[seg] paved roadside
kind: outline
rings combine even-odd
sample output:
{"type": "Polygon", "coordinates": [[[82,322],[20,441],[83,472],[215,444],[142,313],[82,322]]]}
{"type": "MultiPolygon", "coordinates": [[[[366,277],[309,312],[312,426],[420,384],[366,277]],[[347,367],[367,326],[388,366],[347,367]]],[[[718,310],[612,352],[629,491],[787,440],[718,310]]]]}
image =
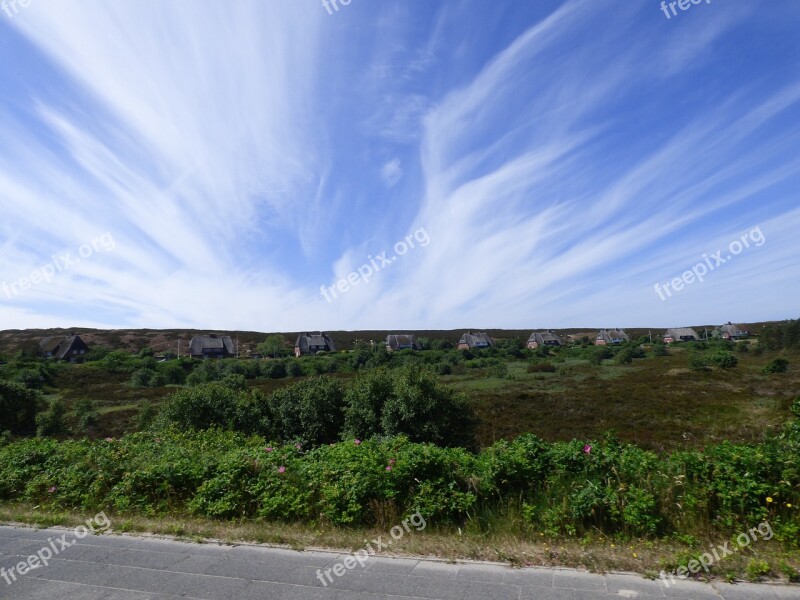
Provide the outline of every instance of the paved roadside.
{"type": "Polygon", "coordinates": [[[572,570],[536,568],[517,569],[474,563],[454,564],[422,560],[371,557],[359,564],[353,557],[344,565],[347,555],[328,552],[302,552],[253,546],[205,545],[128,536],[89,536],[65,548],[57,539],[69,530],[0,527],[0,598],[18,600],[178,600],[396,600],[419,599],[444,600],[608,600],[617,598],[703,600],[767,600],[800,599],[800,587],[741,584],[703,584],[681,581],[666,589],[663,583],[629,575],[596,575],[572,570]],[[57,550],[46,566],[40,563],[23,575],[19,573],[19,564],[47,547],[57,550]],[[12,570],[15,580],[10,583],[12,570]]]}

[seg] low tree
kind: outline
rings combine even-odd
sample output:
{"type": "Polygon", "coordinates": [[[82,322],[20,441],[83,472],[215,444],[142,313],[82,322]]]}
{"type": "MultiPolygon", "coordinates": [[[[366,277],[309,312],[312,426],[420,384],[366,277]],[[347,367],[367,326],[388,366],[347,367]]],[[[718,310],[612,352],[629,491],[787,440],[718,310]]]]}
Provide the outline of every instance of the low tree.
{"type": "Polygon", "coordinates": [[[405,368],[400,370],[381,369],[365,373],[356,380],[347,391],[345,400],[347,405],[344,430],[344,438],[363,438],[379,435],[405,435],[412,441],[434,443],[445,446],[475,447],[475,419],[466,397],[451,388],[441,385],[435,375],[424,369],[405,368]]]}
{"type": "Polygon", "coordinates": [[[337,441],[344,422],[344,392],[341,384],[338,380],[328,377],[314,377],[275,391],[269,399],[270,408],[275,417],[280,437],[285,441],[299,441],[306,445],[313,446],[330,443],[337,441]]]}
{"type": "Polygon", "coordinates": [[[80,430],[85,432],[93,427],[97,424],[99,416],[96,403],[89,399],[83,398],[76,402],[73,410],[80,430]]]}
{"type": "Polygon", "coordinates": [[[272,358],[276,358],[283,357],[288,355],[288,351],[286,346],[286,342],[283,336],[275,334],[267,337],[265,341],[258,345],[257,349],[262,355],[271,357],[272,358]]]}
{"type": "Polygon", "coordinates": [[[473,413],[465,395],[452,388],[440,384],[434,375],[424,370],[405,369],[395,373],[394,394],[386,399],[381,420],[383,434],[393,436],[402,434],[417,442],[427,442],[448,447],[474,448],[476,422],[473,413]]]}
{"type": "Polygon", "coordinates": [[[217,383],[212,383],[197,386],[190,389],[182,390],[171,396],[159,415],[159,420],[166,424],[172,424],[183,430],[201,430],[217,427],[228,429],[235,429],[235,419],[238,396],[237,392],[224,385],[217,383]]]}
{"type": "Polygon", "coordinates": [[[59,436],[68,434],[69,432],[64,419],[66,413],[66,409],[63,401],[59,398],[55,398],[49,402],[47,409],[36,416],[36,432],[38,436],[59,436]]]}
{"type": "Polygon", "coordinates": [[[35,430],[36,422],[37,406],[40,400],[39,394],[35,391],[27,388],[21,384],[0,379],[0,431],[9,431],[14,434],[24,434],[31,433],[35,430]]]}

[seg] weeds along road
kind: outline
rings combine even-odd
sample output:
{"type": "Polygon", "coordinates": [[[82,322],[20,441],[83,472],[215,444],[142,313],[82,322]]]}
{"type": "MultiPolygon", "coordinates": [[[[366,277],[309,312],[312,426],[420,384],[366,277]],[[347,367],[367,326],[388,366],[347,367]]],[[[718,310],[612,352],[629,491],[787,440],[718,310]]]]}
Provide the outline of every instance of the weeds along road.
{"type": "Polygon", "coordinates": [[[8,576],[12,569],[16,579],[9,584],[0,570],[0,599],[41,600],[68,598],[72,600],[232,600],[400,600],[407,599],[474,600],[610,600],[616,598],[651,598],[748,600],[800,598],[800,588],[744,584],[704,584],[680,581],[666,589],[662,583],[628,575],[597,575],[562,569],[513,569],[497,565],[468,563],[453,564],[421,560],[370,557],[363,565],[349,559],[352,555],[329,552],[303,552],[254,546],[203,545],[148,538],[109,535],[85,537],[62,549],[59,540],[67,530],[0,527],[0,566],[8,576]],[[20,565],[53,543],[58,550],[46,566],[35,560],[32,570],[20,565]]]}

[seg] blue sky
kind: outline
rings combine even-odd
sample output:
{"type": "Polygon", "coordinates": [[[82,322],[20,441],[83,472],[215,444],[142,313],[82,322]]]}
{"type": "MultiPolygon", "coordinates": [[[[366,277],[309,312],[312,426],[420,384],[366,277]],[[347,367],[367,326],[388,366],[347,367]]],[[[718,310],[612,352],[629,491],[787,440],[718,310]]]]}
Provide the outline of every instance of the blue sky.
{"type": "Polygon", "coordinates": [[[658,1],[356,0],[330,14],[319,0],[137,1],[8,0],[0,12],[0,285],[0,328],[71,326],[277,330],[394,328],[662,326],[797,318],[800,191],[800,6],[795,0],[700,3],[667,18],[658,1]],[[661,299],[656,290],[719,251],[731,258],[661,299]],[[400,257],[395,245],[408,236],[418,241],[400,257]],[[732,256],[729,244],[744,237],[752,242],[732,256]],[[385,251],[391,267],[372,261],[385,251]]]}

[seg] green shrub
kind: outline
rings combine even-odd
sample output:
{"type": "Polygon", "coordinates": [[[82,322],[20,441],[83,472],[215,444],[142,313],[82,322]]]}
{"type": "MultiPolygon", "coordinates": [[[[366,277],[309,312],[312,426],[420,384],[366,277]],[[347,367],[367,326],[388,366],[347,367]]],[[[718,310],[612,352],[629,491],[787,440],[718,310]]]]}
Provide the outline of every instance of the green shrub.
{"type": "Polygon", "coordinates": [[[385,369],[369,371],[358,376],[348,388],[345,395],[345,401],[346,407],[343,434],[345,438],[358,438],[363,439],[382,434],[382,417],[386,399],[393,395],[395,383],[393,374],[385,369]]]}
{"type": "Polygon", "coordinates": [[[521,513],[532,531],[577,536],[600,534],[625,538],[663,536],[670,539],[706,536],[710,530],[725,537],[769,518],[777,540],[795,547],[800,543],[800,514],[786,505],[800,501],[800,432],[791,428],[758,444],[718,444],[704,450],[658,454],[616,441],[612,435],[594,443],[580,441],[548,443],[528,434],[512,441],[502,441],[476,455],[461,449],[414,443],[403,437],[349,440],[308,450],[269,444],[261,437],[214,430],[180,432],[175,429],[129,435],[119,440],[62,442],[41,437],[0,445],[0,501],[35,503],[42,506],[85,511],[112,508],[122,513],[149,515],[190,513],[219,519],[260,518],[269,520],[388,527],[417,510],[440,526],[453,525],[488,528],[498,516],[521,513]],[[767,496],[781,499],[768,504],[767,496]]]}
{"type": "Polygon", "coordinates": [[[220,372],[219,361],[213,360],[204,360],[194,367],[186,379],[186,384],[190,386],[198,386],[221,380],[224,375],[220,372]]]}
{"type": "Polygon", "coordinates": [[[168,361],[159,365],[160,372],[164,379],[164,384],[178,385],[182,385],[186,383],[187,374],[182,362],[174,361],[168,361]]]}
{"type": "Polygon", "coordinates": [[[157,422],[160,427],[172,426],[182,431],[218,428],[226,430],[236,430],[251,433],[271,433],[266,402],[259,392],[240,392],[223,383],[215,382],[179,391],[170,397],[160,413],[157,422]]]}
{"type": "Polygon", "coordinates": [[[33,433],[36,423],[37,405],[39,401],[39,394],[33,390],[27,388],[21,384],[8,381],[0,380],[0,431],[9,431],[15,434],[33,433]]]}
{"type": "Polygon", "coordinates": [[[615,357],[615,362],[620,365],[632,363],[636,355],[635,351],[630,347],[625,347],[618,352],[615,357]]]}
{"type": "Polygon", "coordinates": [[[84,432],[96,425],[99,417],[96,403],[89,399],[84,398],[77,401],[74,407],[74,413],[80,430],[84,432]]]}
{"type": "Polygon", "coordinates": [[[298,359],[292,359],[287,365],[287,375],[290,377],[300,377],[304,375],[303,369],[298,359]]]}
{"type": "Polygon", "coordinates": [[[68,433],[64,418],[66,413],[66,409],[63,402],[59,397],[50,401],[46,410],[36,415],[36,431],[38,436],[59,436],[68,433]]]}
{"type": "Polygon", "coordinates": [[[700,371],[708,369],[708,359],[702,354],[694,351],[690,351],[688,358],[688,364],[689,368],[695,370],[700,371]]]}
{"type": "Polygon", "coordinates": [[[738,364],[738,359],[731,353],[727,351],[722,350],[709,354],[708,360],[713,364],[721,368],[726,369],[735,368],[738,364]]]}
{"type": "Polygon", "coordinates": [[[153,388],[158,387],[163,387],[167,382],[166,378],[163,373],[152,368],[142,368],[133,373],[130,384],[134,387],[149,387],[153,388]]]}
{"type": "Polygon", "coordinates": [[[609,359],[613,357],[613,352],[608,346],[602,345],[592,347],[590,352],[589,359],[590,364],[597,365],[602,364],[603,360],[609,359]]]}
{"type": "Polygon", "coordinates": [[[403,435],[415,442],[430,442],[445,446],[473,447],[475,443],[475,422],[473,413],[465,397],[448,387],[441,385],[436,377],[427,370],[407,368],[400,370],[378,369],[361,374],[348,389],[345,396],[346,412],[343,436],[353,438],[365,438],[380,434],[390,436],[403,435]]]}
{"type": "Polygon", "coordinates": [[[288,356],[291,352],[284,337],[278,334],[267,337],[265,341],[258,345],[257,349],[259,353],[266,357],[277,358],[288,356]]]}
{"type": "Polygon", "coordinates": [[[104,370],[114,373],[133,373],[140,365],[135,356],[128,352],[121,350],[108,352],[98,363],[104,370]]]}
{"type": "Polygon", "coordinates": [[[781,358],[776,358],[771,361],[764,367],[763,372],[766,374],[785,373],[788,369],[789,363],[787,359],[781,358]]]}
{"type": "Polygon", "coordinates": [[[139,431],[148,429],[155,423],[159,413],[156,407],[151,404],[145,404],[140,410],[136,419],[136,426],[139,431]]]}
{"type": "Polygon", "coordinates": [[[285,378],[288,374],[286,365],[283,361],[273,360],[269,360],[267,361],[262,361],[260,368],[260,374],[262,377],[274,379],[285,378]]]}
{"type": "Polygon", "coordinates": [[[548,445],[532,434],[527,434],[510,441],[499,441],[480,454],[481,491],[488,495],[514,493],[529,494],[542,486],[552,466],[548,445]]]}
{"type": "Polygon", "coordinates": [[[445,362],[435,363],[434,369],[434,373],[438,375],[450,375],[452,372],[452,367],[450,363],[445,362]]]}
{"type": "Polygon", "coordinates": [[[30,389],[42,389],[45,383],[45,377],[38,368],[27,368],[19,371],[13,380],[30,389]]]}
{"type": "Polygon", "coordinates": [[[278,390],[269,398],[270,405],[277,421],[280,438],[285,441],[297,441],[312,446],[334,442],[338,439],[344,423],[344,393],[341,383],[335,379],[323,377],[315,377],[278,390]]]}

